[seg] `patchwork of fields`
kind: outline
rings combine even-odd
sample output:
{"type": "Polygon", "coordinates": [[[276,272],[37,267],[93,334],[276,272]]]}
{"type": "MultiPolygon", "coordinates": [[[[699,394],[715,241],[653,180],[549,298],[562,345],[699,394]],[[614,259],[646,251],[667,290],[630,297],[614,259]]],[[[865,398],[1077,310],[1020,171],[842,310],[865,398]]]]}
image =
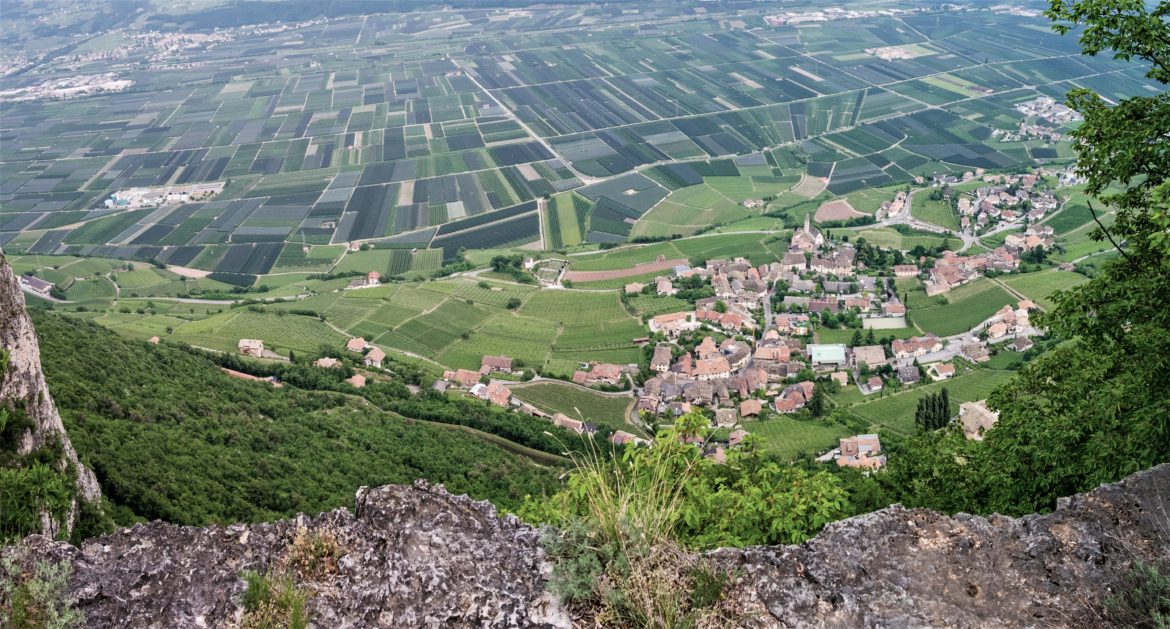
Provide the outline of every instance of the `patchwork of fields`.
{"type": "MultiPolygon", "coordinates": [[[[492,18],[475,9],[344,17],[260,35],[234,30],[223,42],[168,51],[168,64],[153,64],[148,47],[111,66],[99,57],[73,62],[72,73],[132,75],[135,89],[73,100],[4,104],[6,147],[0,167],[0,244],[8,252],[131,259],[202,269],[216,282],[249,287],[268,274],[377,271],[386,276],[425,277],[464,251],[539,246],[552,249],[689,233],[844,194],[859,212],[872,213],[886,191],[917,176],[1013,167],[1069,156],[1068,146],[996,141],[991,130],[1015,126],[1014,104],[1081,84],[1114,96],[1146,89],[1141,69],[1102,57],[1079,57],[1075,40],[1048,32],[1044,19],[973,11],[954,21],[946,10],[778,27],[728,4],[695,9],[686,3],[651,3],[630,14],[604,7],[541,7],[492,18]],[[154,208],[103,204],[120,189],[226,183],[219,195],[154,208]],[[889,45],[915,51],[911,59],[885,61],[859,51],[889,45]],[[343,244],[373,242],[376,250],[344,253],[343,244]],[[767,200],[764,208],[745,209],[748,200],[767,200]],[[744,28],[726,29],[730,17],[744,28]]],[[[949,227],[954,214],[926,201],[915,204],[914,215],[949,227]]],[[[1080,210],[1053,220],[1060,231],[1085,217],[1080,210]]],[[[97,284],[76,287],[77,295],[103,297],[97,284]]],[[[45,71],[65,70],[61,60],[48,60],[45,71]]],[[[1076,243],[1075,252],[1091,253],[1092,245],[1076,243]]],[[[677,251],[687,257],[723,254],[677,251]]]]}

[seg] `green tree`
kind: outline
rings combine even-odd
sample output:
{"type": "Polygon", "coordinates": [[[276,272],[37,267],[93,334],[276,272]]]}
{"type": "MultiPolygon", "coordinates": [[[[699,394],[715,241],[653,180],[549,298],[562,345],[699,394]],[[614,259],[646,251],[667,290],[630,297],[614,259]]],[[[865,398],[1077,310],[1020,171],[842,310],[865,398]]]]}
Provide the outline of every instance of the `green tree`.
{"type": "Polygon", "coordinates": [[[815,385],[812,397],[808,405],[810,412],[813,417],[822,417],[825,413],[825,400],[826,396],[822,385],[819,384],[815,385]]]}
{"type": "Polygon", "coordinates": [[[1102,264],[1095,278],[1051,297],[1056,307],[1035,319],[1055,337],[1070,340],[1029,362],[1012,381],[991,394],[988,405],[1001,412],[999,421],[981,443],[964,441],[955,429],[910,439],[900,456],[892,458],[888,477],[905,505],[1015,515],[1053,508],[1057,499],[1170,460],[1170,224],[1167,213],[1170,196],[1170,99],[1164,87],[1170,82],[1170,2],[1149,4],[1136,0],[1051,0],[1047,13],[1059,33],[1076,33],[1084,53],[1143,62],[1147,78],[1162,88],[1157,94],[1128,97],[1111,104],[1085,88],[1072,91],[1066,102],[1084,116],[1084,123],[1072,132],[1078,156],[1077,171],[1086,178],[1091,211],[1098,225],[1093,237],[1120,246],[1118,257],[1102,264]],[[1116,211],[1115,221],[1106,231],[1098,212],[1108,205],[1116,211]]]}
{"type": "MultiPolygon", "coordinates": [[[[1087,179],[1086,192],[1119,209],[1112,231],[1128,241],[1139,239],[1162,249],[1163,259],[1168,242],[1167,181],[1170,169],[1170,98],[1164,90],[1156,95],[1128,97],[1112,104],[1091,90],[1079,87],[1068,94],[1067,104],[1084,116],[1084,123],[1071,133],[1078,154],[1077,169],[1087,179]]],[[[1170,82],[1170,24],[1165,20],[1170,8],[1167,2],[1147,3],[1142,0],[1051,0],[1046,15],[1055,22],[1053,29],[1062,34],[1076,31],[1083,53],[1092,56],[1110,52],[1115,59],[1136,61],[1146,64],[1145,76],[1163,87],[1170,82]]],[[[1143,245],[1133,243],[1139,251],[1143,245]]]]}

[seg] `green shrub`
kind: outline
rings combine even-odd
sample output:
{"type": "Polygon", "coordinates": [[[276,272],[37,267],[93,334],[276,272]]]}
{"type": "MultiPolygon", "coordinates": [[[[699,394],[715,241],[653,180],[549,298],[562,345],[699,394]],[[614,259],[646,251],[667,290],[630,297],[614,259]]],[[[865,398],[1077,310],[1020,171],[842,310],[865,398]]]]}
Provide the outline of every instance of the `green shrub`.
{"type": "Polygon", "coordinates": [[[1161,559],[1150,562],[1137,560],[1115,589],[1117,593],[1105,599],[1103,609],[1106,622],[1115,627],[1128,627],[1144,629],[1170,629],[1170,560],[1161,559]]]}
{"type": "Polygon", "coordinates": [[[304,607],[307,601],[307,594],[297,588],[291,578],[283,575],[266,575],[251,571],[245,571],[242,575],[248,586],[243,599],[246,612],[241,623],[242,629],[303,629],[308,626],[304,607]]]}
{"type": "Polygon", "coordinates": [[[71,574],[71,566],[66,562],[55,563],[39,562],[29,570],[20,567],[22,556],[11,556],[0,561],[0,625],[6,629],[60,629],[83,626],[85,618],[73,605],[68,593],[68,580],[71,574]]]}

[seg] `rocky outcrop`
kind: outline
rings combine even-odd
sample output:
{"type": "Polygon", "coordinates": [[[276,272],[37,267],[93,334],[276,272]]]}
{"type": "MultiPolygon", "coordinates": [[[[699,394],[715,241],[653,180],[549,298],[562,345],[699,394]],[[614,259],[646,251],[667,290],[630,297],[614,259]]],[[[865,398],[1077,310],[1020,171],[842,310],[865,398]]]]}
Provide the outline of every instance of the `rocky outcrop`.
{"type": "MultiPolygon", "coordinates": [[[[266,524],[197,528],[157,523],[137,526],[75,546],[34,536],[3,553],[23,556],[22,561],[67,561],[74,567],[70,588],[92,627],[210,627],[230,625],[242,618],[243,570],[266,571],[286,554],[298,527],[335,531],[344,551],[336,574],[313,588],[308,606],[314,627],[566,627],[572,621],[544,590],[547,565],[536,530],[509,516],[499,517],[493,507],[420,482],[411,487],[389,486],[358,493],[355,511],[338,510],[313,517],[266,524]]],[[[1018,518],[954,516],[896,506],[833,524],[805,545],[714,551],[711,556],[739,576],[726,595],[758,627],[995,627],[1062,626],[1085,611],[1138,556],[1165,554],[1170,521],[1163,506],[1170,497],[1170,464],[1062,501],[1055,513],[1018,518]]]]}
{"type": "MultiPolygon", "coordinates": [[[[20,436],[15,455],[24,456],[56,441],[61,443],[62,457],[58,466],[60,470],[72,469],[75,474],[78,498],[95,503],[100,497],[100,489],[93,472],[80,463],[47,388],[41,367],[39,345],[32,323],[25,309],[25,302],[22,290],[5,256],[0,251],[0,349],[6,357],[6,364],[0,365],[0,403],[12,410],[19,411],[32,425],[20,436]]],[[[77,508],[76,502],[63,522],[55,521],[46,514],[42,519],[42,527],[45,534],[70,533],[77,508]]]]}
{"type": "Polygon", "coordinates": [[[753,611],[761,626],[894,627],[997,627],[1084,626],[1091,607],[1129,567],[1135,558],[1166,556],[1170,546],[1170,515],[1165,506],[1170,498],[1170,467],[1169,463],[1086,493],[1062,499],[1054,513],[1017,518],[958,515],[951,517],[928,510],[910,510],[897,506],[832,524],[805,545],[718,551],[713,554],[745,575],[737,594],[741,605],[753,611]]]}
{"type": "Polygon", "coordinates": [[[336,535],[343,552],[336,575],[305,586],[314,592],[307,605],[314,627],[568,627],[570,621],[544,589],[546,566],[538,532],[512,516],[500,517],[490,503],[471,500],[420,481],[411,486],[391,486],[359,491],[354,512],[341,509],[315,516],[266,524],[197,528],[158,523],[140,525],[86,542],[81,548],[35,536],[6,552],[20,556],[22,562],[65,561],[73,565],[72,590],[91,627],[223,627],[242,618],[243,571],[268,572],[287,555],[299,528],[336,535]]]}

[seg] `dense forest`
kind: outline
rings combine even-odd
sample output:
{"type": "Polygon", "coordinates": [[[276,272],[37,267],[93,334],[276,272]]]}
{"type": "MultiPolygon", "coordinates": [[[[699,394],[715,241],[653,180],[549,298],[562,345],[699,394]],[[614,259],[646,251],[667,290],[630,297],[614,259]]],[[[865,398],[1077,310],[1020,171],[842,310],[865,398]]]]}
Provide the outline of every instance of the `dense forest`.
{"type": "Polygon", "coordinates": [[[413,482],[418,477],[445,484],[451,491],[489,500],[507,508],[519,505],[526,494],[541,495],[554,484],[557,473],[463,433],[408,420],[340,392],[306,390],[291,386],[280,388],[228,376],[209,360],[177,348],[124,339],[97,325],[42,312],[34,315],[46,378],[72,440],[83,461],[95,471],[109,504],[107,508],[119,523],[156,518],[184,524],[269,520],[301,512],[314,513],[350,504],[358,486],[413,482]]]}

